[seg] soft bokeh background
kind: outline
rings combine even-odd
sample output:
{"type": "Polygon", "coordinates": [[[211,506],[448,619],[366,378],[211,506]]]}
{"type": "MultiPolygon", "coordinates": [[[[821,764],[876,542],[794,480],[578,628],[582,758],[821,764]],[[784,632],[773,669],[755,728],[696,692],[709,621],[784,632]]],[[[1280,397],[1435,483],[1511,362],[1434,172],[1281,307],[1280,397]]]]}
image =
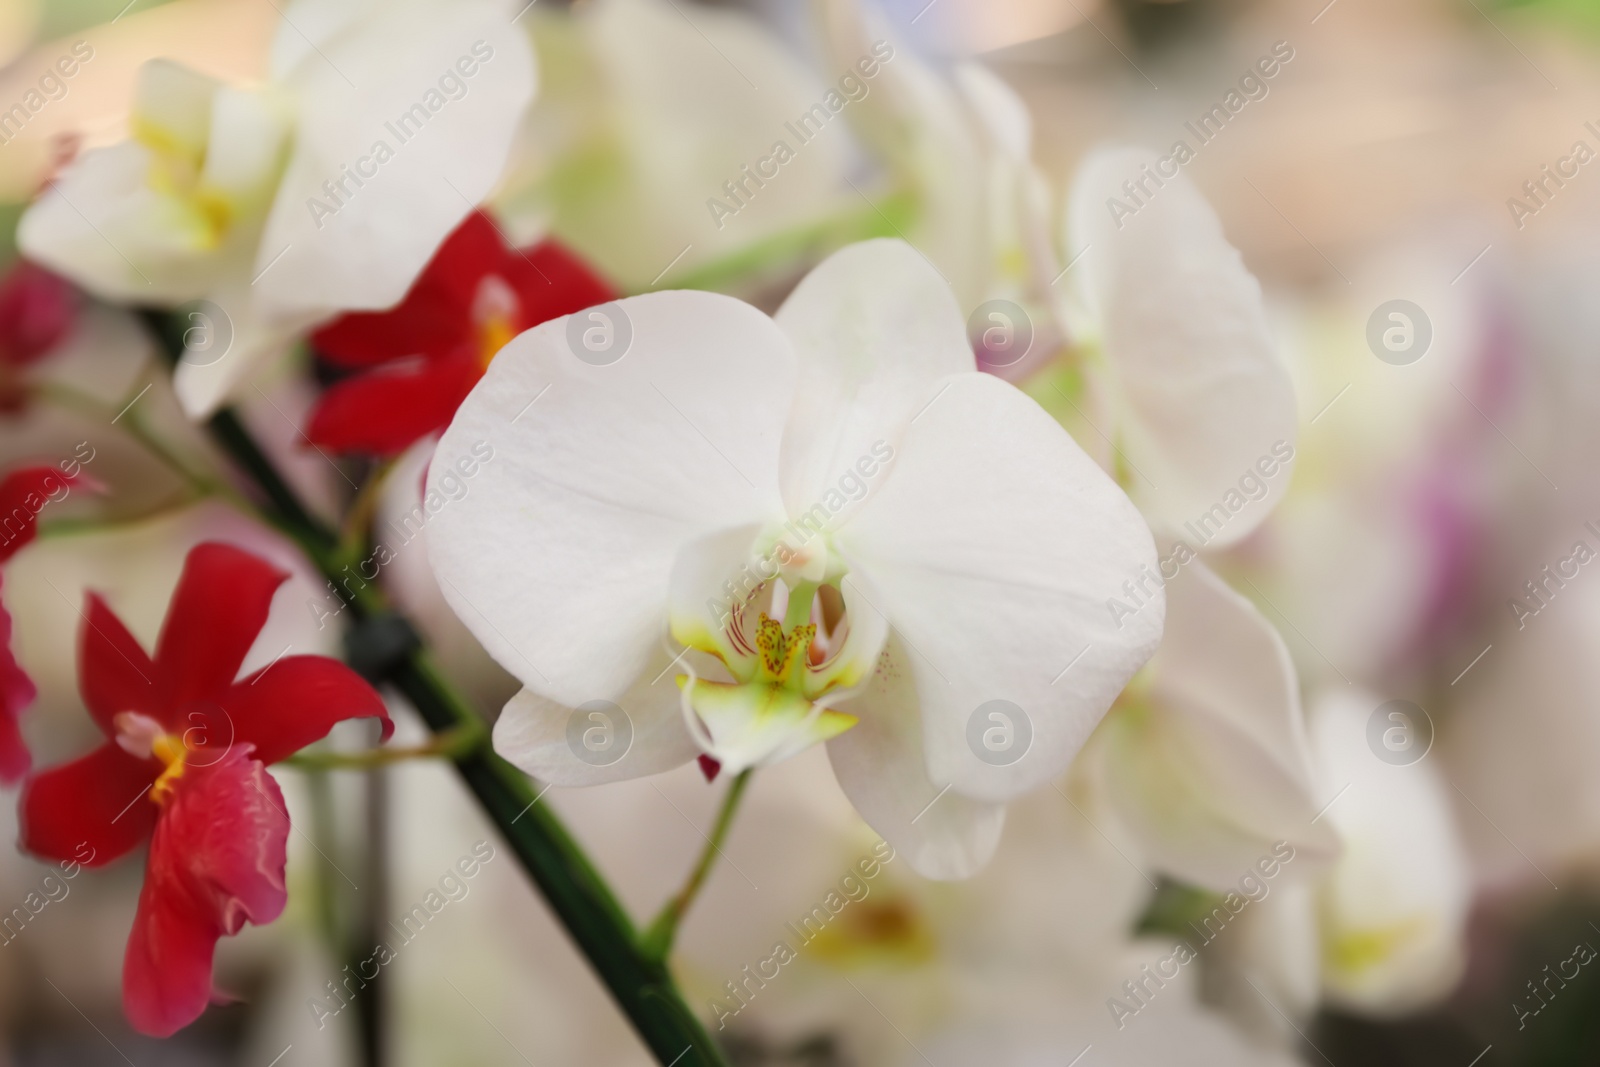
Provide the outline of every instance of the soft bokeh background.
{"type": "MultiPolygon", "coordinates": [[[[1074,780],[1016,804],[998,860],[972,883],[933,886],[891,861],[832,928],[720,1030],[739,1065],[1311,1063],[1501,1067],[1600,1063],[1600,982],[1575,947],[1600,943],[1600,566],[1527,590],[1600,528],[1600,161],[1531,198],[1524,188],[1582,143],[1600,151],[1600,4],[1589,0],[904,0],[884,9],[900,47],[932,68],[975,56],[1018,92],[1032,113],[1035,152],[1058,206],[1084,150],[1105,139],[1164,151],[1282,41],[1293,55],[1187,167],[1261,283],[1298,392],[1301,455],[1287,500],[1220,568],[1284,634],[1317,737],[1399,698],[1424,708],[1434,732],[1427,755],[1401,769],[1327,746],[1329,815],[1348,843],[1339,883],[1277,885],[1125,1030],[1110,1026],[1106,1001],[1166,950],[1186,915],[1206,913],[1187,890],[1139,871],[1084,808],[1074,780]],[[1428,352],[1403,366],[1381,361],[1367,342],[1370,316],[1390,300],[1410,300],[1432,324],[1428,352]],[[1364,940],[1339,936],[1345,908],[1381,912],[1414,890],[1425,905],[1364,940]],[[1366,958],[1396,960],[1378,980],[1359,979],[1366,958]],[[1372,803],[1349,784],[1388,773],[1372,803]]],[[[645,1064],[647,1057],[503,849],[351,1007],[333,1016],[309,1006],[450,868],[493,833],[443,766],[404,766],[373,776],[279,771],[292,810],[289,912],[222,945],[219,979],[244,998],[163,1044],[132,1035],[117,1007],[121,954],[139,883],[137,863],[86,873],[0,946],[0,1061],[21,1064],[645,1064]]],[[[544,82],[520,173],[496,202],[507,227],[523,236],[551,229],[633,290],[669,275],[775,303],[804,262],[731,281],[702,201],[771,139],[774,96],[833,80],[817,4],[580,3],[583,29],[545,0],[522,21],[537,38],[544,82]],[[632,32],[595,30],[600,18],[625,20],[632,32]]],[[[11,104],[73,40],[92,40],[97,58],[0,153],[0,214],[6,230],[64,150],[120,138],[137,65],[162,54],[231,80],[257,76],[279,11],[270,0],[0,0],[0,108],[11,104]]],[[[816,750],[758,775],[718,872],[681,935],[680,977],[715,1025],[714,1001],[857,865],[877,841],[852,812],[816,750]]],[[[126,529],[49,536],[5,572],[20,657],[42,689],[27,729],[43,764],[79,750],[87,735],[69,658],[82,588],[106,590],[141,638],[151,641],[186,545],[221,532],[292,560],[270,534],[200,508],[126,529]]],[[[550,795],[637,916],[650,913],[681,881],[719,796],[689,767],[657,779],[550,795]]],[[[838,123],[728,226],[741,242],[827,213],[875,211],[872,155],[838,123]]],[[[73,343],[112,396],[146,355],[137,329],[100,308],[73,343]]],[[[453,673],[491,710],[508,685],[447,619],[433,619],[453,673]]],[[[299,647],[339,647],[304,606],[317,584],[304,567],[271,624],[299,647]]],[[[334,500],[341,487],[269,409],[246,414],[293,455],[306,490],[334,500]]],[[[53,450],[72,433],[0,414],[5,460],[53,450]]],[[[8,850],[0,855],[0,913],[52,872],[8,850]]],[[[272,392],[280,413],[303,407],[307,379],[287,368],[272,392]]],[[[428,600],[428,580],[404,560],[397,574],[428,600]]]]}

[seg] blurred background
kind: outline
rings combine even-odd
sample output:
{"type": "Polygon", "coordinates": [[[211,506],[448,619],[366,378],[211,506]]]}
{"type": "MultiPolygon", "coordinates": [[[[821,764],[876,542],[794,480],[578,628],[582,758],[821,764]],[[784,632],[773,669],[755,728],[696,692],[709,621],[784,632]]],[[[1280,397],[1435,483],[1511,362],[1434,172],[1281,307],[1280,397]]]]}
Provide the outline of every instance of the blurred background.
{"type": "MultiPolygon", "coordinates": [[[[539,54],[541,87],[492,210],[519,242],[554,234],[627,292],[676,284],[726,289],[771,309],[820,254],[865,232],[898,232],[948,268],[969,311],[984,283],[963,287],[959,220],[988,218],[980,172],[1005,156],[978,157],[950,111],[906,118],[969,60],[983,64],[1026,103],[1037,164],[1052,235],[1061,231],[1072,176],[1088,148],[1105,142],[1195,150],[1184,167],[1261,283],[1301,416],[1293,485],[1269,520],[1214,564],[1281,632],[1294,661],[1343,855],[1330,870],[1297,878],[1294,863],[1129,1020],[1111,1008],[1221,898],[1146,870],[1073,777],[1014,806],[998,860],[970,883],[930,884],[891,860],[781,976],[736,999],[731,989],[877,842],[838,792],[819,749],[758,774],[721,866],[680,936],[679,978],[737,1064],[821,1067],[1230,1063],[1490,1067],[1600,1064],[1600,697],[1600,298],[1600,3],[1584,0],[908,0],[873,9],[863,42],[894,41],[877,83],[784,166],[784,179],[740,201],[722,191],[860,56],[850,3],[539,0],[517,16],[539,54]],[[1363,722],[1391,701],[1405,702],[1406,756],[1339,751],[1334,722],[1363,722]]],[[[241,998],[164,1043],[133,1035],[119,1010],[121,956],[141,880],[136,862],[73,876],[0,850],[0,1060],[21,1065],[645,1064],[650,1060],[446,766],[407,765],[369,773],[278,771],[292,814],[289,912],[220,946],[218,983],[241,998]],[[340,997],[349,968],[481,841],[495,856],[371,983],[340,997]],[[37,890],[49,904],[3,921],[37,890]]],[[[296,569],[255,658],[288,643],[338,653],[338,635],[305,606],[322,595],[317,578],[270,534],[208,504],[149,516],[167,478],[97,430],[94,475],[119,487],[111,503],[138,521],[53,528],[4,569],[19,658],[42,692],[26,726],[41,765],[78,753],[92,734],[76,692],[72,652],[82,589],[110,590],[131,629],[150,642],[188,545],[222,531],[296,569]]],[[[259,80],[282,12],[270,0],[0,0],[0,108],[20,99],[79,41],[94,57],[0,146],[0,258],[12,262],[15,219],[65,158],[127,135],[134,72],[151,57],[170,56],[227,81],[259,80]]],[[[636,915],[646,915],[679,884],[719,799],[692,765],[655,779],[549,795],[636,915]]],[[[133,317],[80,295],[53,358],[67,372],[119,396],[150,354],[133,317]]],[[[314,498],[337,503],[345,485],[294,437],[321,370],[304,360],[279,368],[244,414],[314,498]]],[[[390,574],[461,683],[490,712],[515,689],[449,617],[418,558],[390,574]]],[[[92,434],[58,414],[0,400],[0,451],[7,462],[70,451],[92,434]]],[[[0,342],[0,395],[25,368],[13,333],[0,342]]]]}

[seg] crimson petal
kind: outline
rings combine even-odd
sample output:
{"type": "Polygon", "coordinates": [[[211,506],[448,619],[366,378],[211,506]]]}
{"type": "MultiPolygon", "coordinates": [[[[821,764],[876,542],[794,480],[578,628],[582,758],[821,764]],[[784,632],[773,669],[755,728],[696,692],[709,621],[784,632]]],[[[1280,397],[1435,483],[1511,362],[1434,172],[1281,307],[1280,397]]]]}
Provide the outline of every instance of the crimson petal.
{"type": "Polygon", "coordinates": [[[508,262],[508,270],[522,306],[520,327],[525,330],[549,320],[616,299],[616,293],[582,260],[558,242],[546,240],[508,262]]]}
{"type": "Polygon", "coordinates": [[[246,746],[240,746],[212,765],[187,768],[163,809],[154,833],[145,880],[124,961],[123,996],[124,1012],[136,1031],[164,1038],[198,1018],[211,998],[213,957],[218,939],[237,933],[246,921],[259,925],[277,919],[287,900],[285,882],[286,844],[290,825],[280,788],[246,746]]]}
{"type": "Polygon", "coordinates": [[[254,745],[257,759],[272,764],[325,737],[334,724],[349,718],[376,717],[382,721],[382,738],[386,741],[394,730],[380,695],[354,671],[336,660],[318,656],[298,656],[283,658],[233,687],[221,702],[232,724],[236,742],[254,745]]]}
{"type": "Polygon", "coordinates": [[[362,451],[380,455],[396,455],[418,439],[445,427],[481,375],[481,367],[471,357],[454,357],[380,369],[331,385],[319,399],[305,434],[311,441],[340,452],[362,451]]]}
{"type": "Polygon", "coordinates": [[[52,496],[65,491],[75,480],[52,466],[22,468],[11,472],[0,480],[0,562],[7,560],[36,537],[38,515],[52,496]]]}
{"type": "Polygon", "coordinates": [[[24,776],[32,766],[31,755],[21,734],[18,721],[21,714],[37,696],[36,687],[17,662],[10,649],[12,622],[8,613],[0,606],[0,781],[10,784],[24,776]]]}
{"type": "MultiPolygon", "coordinates": [[[[167,613],[155,655],[156,668],[164,690],[161,703],[169,716],[178,714],[186,704],[196,700],[220,698],[235,679],[244,658],[265,624],[275,590],[289,575],[256,556],[231,545],[209,541],[195,546],[190,552],[167,613]]],[[[163,718],[170,729],[176,724],[163,718]]]]}
{"type": "Polygon", "coordinates": [[[120,620],[97,594],[89,593],[80,633],[79,674],[80,693],[92,717],[107,736],[115,736],[114,716],[123,711],[135,711],[159,720],[165,717],[160,711],[159,696],[155,683],[158,673],[155,665],[120,620]]]}
{"type": "Polygon", "coordinates": [[[37,774],[25,783],[20,802],[20,846],[31,854],[58,861],[75,860],[87,866],[99,867],[129,852],[149,834],[156,820],[157,806],[144,795],[161,771],[158,761],[137,759],[110,741],[80,759],[37,774]]]}
{"type": "Polygon", "coordinates": [[[499,270],[509,254],[489,218],[476,211],[445,239],[402,301],[388,311],[347,313],[312,336],[313,347],[332,362],[347,367],[370,366],[408,355],[444,355],[472,335],[471,309],[480,280],[487,274],[499,270]]]}

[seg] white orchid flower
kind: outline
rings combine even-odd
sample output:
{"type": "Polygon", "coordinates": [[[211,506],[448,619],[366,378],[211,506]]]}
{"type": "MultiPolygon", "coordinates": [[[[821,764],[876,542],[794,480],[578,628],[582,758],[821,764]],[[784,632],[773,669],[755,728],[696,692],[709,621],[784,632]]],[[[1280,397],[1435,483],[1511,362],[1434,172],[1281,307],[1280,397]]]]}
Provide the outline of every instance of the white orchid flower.
{"type": "Polygon", "coordinates": [[[826,740],[839,783],[868,822],[929,876],[960,877],[978,868],[996,845],[1006,801],[1060,774],[1160,635],[1160,603],[1118,630],[1103,610],[1104,597],[1155,557],[1148,529],[1125,496],[1042,410],[1010,386],[976,370],[953,295],[927,262],[900,241],[871,241],[837,252],[803,281],[773,319],[732,298],[703,292],[662,292],[623,300],[608,315],[631,334],[631,345],[600,367],[577,339],[601,311],[544,324],[513,341],[494,362],[444,435],[430,474],[429,552],[447,599],[492,655],[526,685],[496,724],[497,749],[531,774],[559,784],[589,784],[659,772],[705,753],[733,773],[826,740]],[[619,703],[631,725],[631,748],[607,766],[583,757],[573,739],[596,700],[619,703]],[[491,442],[497,457],[458,500],[445,500],[444,477],[478,442],[491,442]]]}
{"type": "Polygon", "coordinates": [[[534,93],[534,61],[508,6],[494,0],[405,0],[397,4],[301,0],[285,8],[265,85],[228,85],[168,61],[153,61],[140,71],[130,140],[84,153],[24,216],[17,232],[22,250],[108,300],[170,306],[207,298],[226,318],[207,326],[231,334],[231,349],[190,353],[179,366],[176,387],[188,413],[202,417],[230,398],[266,358],[283,350],[295,333],[338,311],[383,308],[398,301],[445,236],[487,195],[503,168],[517,120],[534,93]]]}
{"type": "Polygon", "coordinates": [[[1466,851],[1453,815],[1451,792],[1437,765],[1424,754],[1414,763],[1392,763],[1376,754],[1423,744],[1423,723],[1382,716],[1376,748],[1371,718],[1386,702],[1371,694],[1335,689],[1314,705],[1311,726],[1313,745],[1331,803],[1326,814],[1345,842],[1345,851],[1319,886],[1317,916],[1321,931],[1323,991],[1334,1003],[1369,1014],[1398,1015],[1437,1002],[1452,990],[1465,968],[1465,926],[1472,893],[1466,851]],[[1390,730],[1408,731],[1407,746],[1385,747],[1383,735],[1390,730]]]}
{"type": "Polygon", "coordinates": [[[1314,777],[1293,664],[1281,636],[1249,601],[1232,590],[1200,560],[1192,560],[1166,587],[1166,627],[1163,641],[1146,672],[1097,734],[1090,766],[1098,791],[1155,868],[1206,888],[1227,892],[1275,842],[1289,842],[1296,851],[1296,874],[1311,871],[1331,860],[1339,849],[1335,833],[1318,820],[1310,786],[1314,777]]]}
{"type": "Polygon", "coordinates": [[[515,159],[494,207],[519,239],[554,234],[626,290],[645,290],[734,257],[864,206],[846,184],[851,146],[839,108],[854,109],[833,83],[844,73],[812,72],[761,21],[735,9],[652,0],[597,0],[569,11],[535,9],[522,21],[538,50],[545,76],[539,101],[521,128],[515,159]]]}
{"type": "Polygon", "coordinates": [[[1166,176],[1156,155],[1138,150],[1110,148],[1094,151],[1081,163],[1069,199],[1063,253],[1068,261],[1083,259],[1069,274],[1081,313],[1073,323],[1075,338],[1099,350],[1109,402],[1110,425],[1100,425],[1132,467],[1130,493],[1157,530],[1185,540],[1194,548],[1232,545],[1258,525],[1287,488],[1297,419],[1293,383],[1270,334],[1259,284],[1225,236],[1213,209],[1174,164],[1166,176]]]}

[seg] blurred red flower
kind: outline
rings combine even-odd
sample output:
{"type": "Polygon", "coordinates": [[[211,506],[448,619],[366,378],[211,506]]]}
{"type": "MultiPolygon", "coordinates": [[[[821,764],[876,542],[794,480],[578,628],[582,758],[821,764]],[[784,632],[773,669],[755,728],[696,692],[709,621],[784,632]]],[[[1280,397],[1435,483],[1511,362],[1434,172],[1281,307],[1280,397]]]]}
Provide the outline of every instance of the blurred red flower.
{"type": "Polygon", "coordinates": [[[124,855],[153,833],[143,888],[124,960],[123,1006],[131,1025],[144,1034],[165,1037],[198,1018],[212,996],[212,962],[217,939],[237,933],[246,920],[259,925],[276,919],[286,902],[284,873],[289,822],[281,792],[265,767],[324,737],[339,720],[379,717],[385,740],[393,728],[379,695],[350,669],[333,659],[308,655],[284,657],[244,679],[234,679],[267,618],[274,592],[288,575],[240,548],[206,542],[190,550],[152,660],[98,595],[89,594],[80,641],[79,674],[82,699],[108,740],[85,757],[30,777],[21,797],[21,845],[40,857],[100,866],[124,855]]]}
{"type": "Polygon", "coordinates": [[[352,313],[341,317],[312,336],[312,344],[330,364],[362,373],[328,387],[315,408],[306,435],[312,442],[337,450],[392,455],[445,426],[503,345],[520,333],[543,322],[615,299],[615,293],[572,253],[550,240],[523,252],[507,247],[489,217],[476,211],[446,239],[402,301],[389,311],[352,313]]]}
{"type": "Polygon", "coordinates": [[[79,304],[78,296],[70,283],[52,273],[25,261],[20,261],[0,279],[0,411],[16,411],[26,403],[27,393],[23,372],[63,343],[71,332],[79,304]]]}

